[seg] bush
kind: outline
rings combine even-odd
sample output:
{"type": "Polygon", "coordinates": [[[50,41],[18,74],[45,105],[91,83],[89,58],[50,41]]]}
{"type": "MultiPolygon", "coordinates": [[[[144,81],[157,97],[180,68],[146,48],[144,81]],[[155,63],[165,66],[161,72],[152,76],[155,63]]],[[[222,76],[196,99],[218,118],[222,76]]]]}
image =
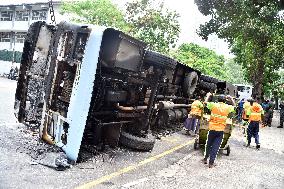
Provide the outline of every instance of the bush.
{"type": "Polygon", "coordinates": [[[14,60],[13,59],[13,51],[9,51],[5,49],[4,50],[0,50],[0,60],[7,61],[13,62],[12,61],[19,63],[21,62],[21,60],[22,52],[16,51],[14,53],[14,60]]]}

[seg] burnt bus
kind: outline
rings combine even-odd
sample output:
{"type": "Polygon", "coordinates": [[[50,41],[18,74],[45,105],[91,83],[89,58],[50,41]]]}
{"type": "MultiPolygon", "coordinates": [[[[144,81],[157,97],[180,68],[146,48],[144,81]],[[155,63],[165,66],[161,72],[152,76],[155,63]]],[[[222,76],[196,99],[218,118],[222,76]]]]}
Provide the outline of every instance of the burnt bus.
{"type": "Polygon", "coordinates": [[[15,98],[15,115],[21,123],[33,124],[39,127],[41,137],[47,142],[61,147],[65,152],[70,160],[76,161],[80,152],[81,145],[87,143],[98,147],[105,144],[116,146],[120,144],[138,150],[152,150],[155,140],[151,133],[154,128],[165,128],[173,124],[181,124],[187,117],[191,100],[196,94],[196,87],[199,81],[200,72],[180,63],[173,59],[156,52],[150,51],[145,43],[134,38],[116,29],[89,25],[79,25],[66,22],[62,22],[56,26],[49,25],[44,22],[36,22],[31,25],[25,40],[18,83],[15,98]]]}

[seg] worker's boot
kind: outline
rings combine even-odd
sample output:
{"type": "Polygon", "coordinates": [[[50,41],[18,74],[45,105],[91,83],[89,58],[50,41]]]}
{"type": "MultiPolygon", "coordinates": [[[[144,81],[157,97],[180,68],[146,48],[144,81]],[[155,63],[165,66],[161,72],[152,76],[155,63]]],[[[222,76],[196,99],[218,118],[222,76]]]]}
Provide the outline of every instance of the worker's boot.
{"type": "Polygon", "coordinates": [[[257,144],[256,147],[257,150],[261,149],[260,148],[260,144],[257,144]]]}
{"type": "Polygon", "coordinates": [[[205,158],[201,161],[205,164],[207,164],[207,158],[205,158]]]}
{"type": "Polygon", "coordinates": [[[216,166],[216,164],[214,163],[209,162],[209,168],[212,168],[216,166]]]}
{"type": "Polygon", "coordinates": [[[189,135],[189,130],[186,130],[186,135],[189,135]]]}
{"type": "Polygon", "coordinates": [[[283,126],[279,126],[276,128],[283,128],[283,126]]]}

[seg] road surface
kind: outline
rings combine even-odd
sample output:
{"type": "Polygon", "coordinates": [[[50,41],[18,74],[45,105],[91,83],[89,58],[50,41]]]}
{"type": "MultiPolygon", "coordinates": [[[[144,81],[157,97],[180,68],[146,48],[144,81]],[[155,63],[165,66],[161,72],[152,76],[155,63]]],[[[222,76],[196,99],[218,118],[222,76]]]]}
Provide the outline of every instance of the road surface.
{"type": "Polygon", "coordinates": [[[141,189],[148,188],[171,189],[176,188],[180,189],[187,188],[264,188],[284,188],[284,129],[280,129],[276,128],[279,124],[278,112],[275,112],[273,123],[271,128],[264,128],[260,130],[261,150],[257,151],[254,147],[248,148],[243,146],[245,141],[241,129],[236,127],[230,140],[231,152],[230,156],[220,155],[216,161],[217,166],[212,169],[210,169],[199,161],[203,158],[201,150],[193,151],[193,138],[188,136],[184,135],[182,131],[163,138],[157,142],[152,152],[135,152],[124,148],[108,149],[103,153],[93,154],[85,158],[85,161],[77,164],[70,169],[63,171],[57,171],[40,164],[40,162],[49,162],[54,154],[48,145],[44,144],[38,139],[37,134],[29,130],[23,125],[16,122],[13,113],[13,102],[16,86],[16,82],[4,78],[0,78],[0,172],[0,188],[44,188],[100,188],[105,189],[109,188],[113,189],[118,188],[124,189],[129,188],[141,189]]]}

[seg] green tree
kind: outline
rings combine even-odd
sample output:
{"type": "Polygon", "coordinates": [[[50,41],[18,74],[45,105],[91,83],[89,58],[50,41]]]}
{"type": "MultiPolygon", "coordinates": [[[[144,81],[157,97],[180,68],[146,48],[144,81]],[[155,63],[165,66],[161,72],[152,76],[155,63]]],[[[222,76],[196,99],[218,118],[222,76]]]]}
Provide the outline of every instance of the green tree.
{"type": "Polygon", "coordinates": [[[244,76],[244,70],[243,70],[241,65],[236,63],[234,60],[235,59],[229,59],[225,64],[226,73],[228,77],[227,81],[233,84],[247,84],[247,81],[245,81],[244,76]]]}
{"type": "Polygon", "coordinates": [[[141,0],[127,3],[125,13],[109,0],[83,0],[85,1],[71,2],[64,2],[61,9],[62,14],[66,13],[71,15],[73,21],[106,26],[115,27],[147,43],[151,49],[166,54],[168,54],[171,47],[174,47],[179,37],[180,27],[178,20],[179,15],[175,11],[171,11],[165,8],[163,1],[159,2],[155,2],[154,0],[141,0]]]}
{"type": "Polygon", "coordinates": [[[283,65],[284,50],[283,41],[284,32],[283,21],[278,11],[284,9],[280,1],[262,0],[209,0],[195,0],[195,2],[198,6],[199,10],[205,15],[210,15],[211,19],[200,27],[199,34],[206,40],[210,34],[215,33],[221,38],[226,39],[232,47],[232,51],[236,56],[235,61],[243,66],[245,73],[246,79],[253,84],[254,88],[253,92],[253,96],[263,96],[264,92],[269,92],[270,85],[278,79],[277,71],[281,65],[283,65]]]}
{"type": "Polygon", "coordinates": [[[130,34],[136,37],[149,44],[152,50],[155,50],[169,55],[170,48],[175,46],[179,36],[180,30],[180,26],[178,21],[179,15],[175,11],[171,11],[165,8],[163,1],[159,2],[152,0],[138,0],[126,4],[126,20],[131,26],[130,34]]]}
{"type": "Polygon", "coordinates": [[[98,25],[105,26],[115,27],[121,30],[126,31],[130,28],[129,27],[125,19],[125,15],[123,13],[116,5],[111,2],[111,0],[83,0],[85,1],[80,1],[72,2],[68,1],[64,2],[63,3],[61,7],[61,13],[64,14],[66,13],[70,15],[73,21],[78,22],[98,25]]]}
{"type": "Polygon", "coordinates": [[[213,51],[195,44],[191,43],[187,44],[188,43],[180,45],[178,49],[173,55],[177,60],[187,65],[200,71],[204,74],[209,75],[222,80],[227,80],[228,78],[225,67],[225,60],[223,56],[218,55],[213,51]]]}

